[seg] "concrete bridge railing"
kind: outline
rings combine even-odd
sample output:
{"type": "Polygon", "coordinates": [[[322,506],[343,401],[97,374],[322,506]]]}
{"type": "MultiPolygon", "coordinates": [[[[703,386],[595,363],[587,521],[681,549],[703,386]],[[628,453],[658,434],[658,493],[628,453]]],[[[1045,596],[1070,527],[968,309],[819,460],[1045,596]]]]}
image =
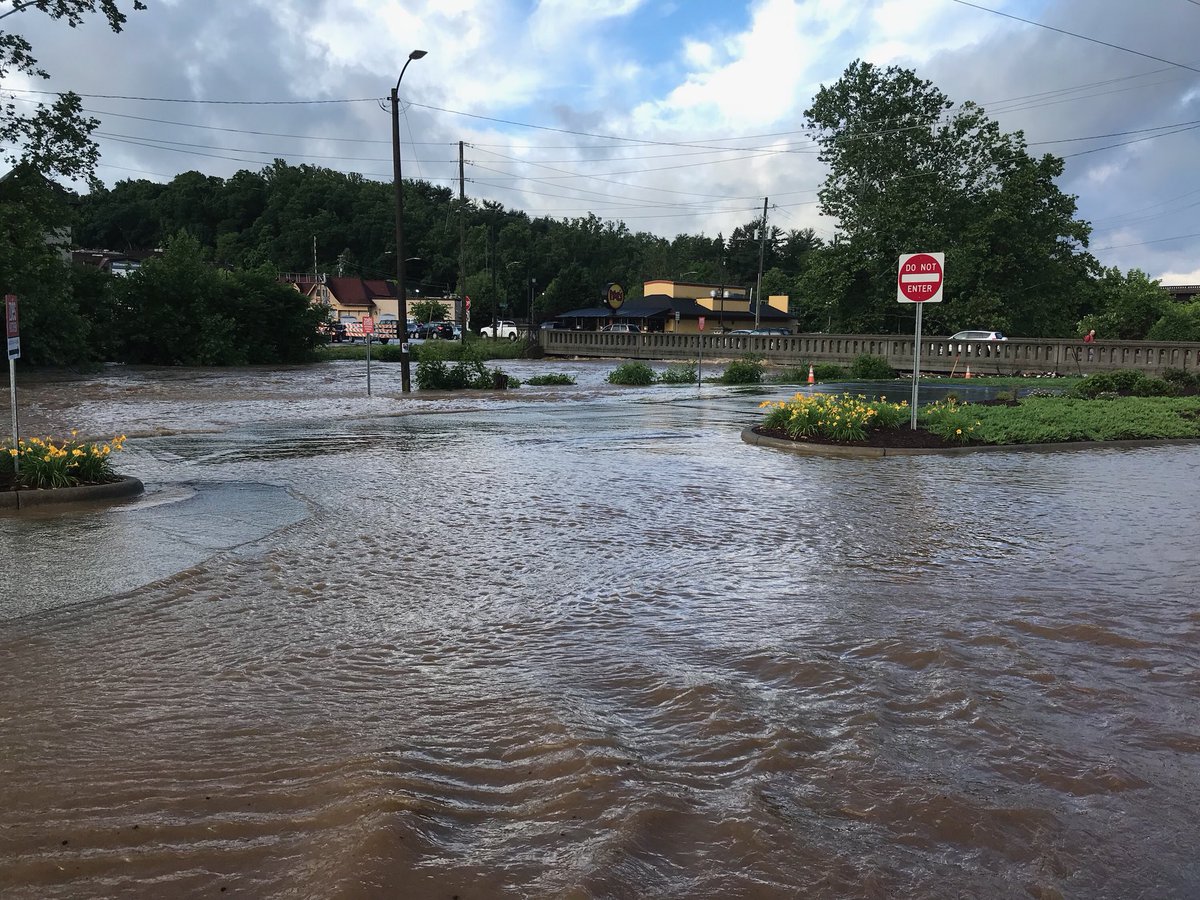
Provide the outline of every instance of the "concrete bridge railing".
{"type": "MultiPolygon", "coordinates": [[[[863,354],[883,357],[898,371],[912,371],[914,337],[877,335],[802,334],[787,336],[713,334],[709,335],[661,333],[635,334],[555,330],[539,331],[539,342],[548,355],[657,360],[694,360],[702,347],[704,359],[735,359],[747,354],[757,354],[773,365],[796,365],[831,363],[845,366],[863,354]]],[[[1195,372],[1200,366],[1200,343],[1101,340],[1089,345],[1078,339],[1012,339],[1000,342],[953,341],[943,337],[923,337],[921,344],[921,371],[945,373],[964,371],[969,364],[973,375],[1015,375],[1021,373],[1085,374],[1131,368],[1154,374],[1171,367],[1195,372]]]]}

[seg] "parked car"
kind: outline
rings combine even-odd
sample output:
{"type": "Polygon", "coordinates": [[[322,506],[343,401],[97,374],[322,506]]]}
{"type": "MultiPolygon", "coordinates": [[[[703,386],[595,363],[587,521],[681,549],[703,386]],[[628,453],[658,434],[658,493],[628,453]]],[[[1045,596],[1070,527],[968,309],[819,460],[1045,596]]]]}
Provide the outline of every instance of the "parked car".
{"type": "Polygon", "coordinates": [[[736,329],[729,332],[727,334],[736,335],[749,335],[755,332],[750,329],[736,329]]]}
{"type": "Polygon", "coordinates": [[[516,340],[518,336],[518,330],[515,322],[511,320],[500,320],[494,330],[491,325],[487,325],[480,328],[479,333],[480,337],[506,338],[512,341],[516,340]]]}
{"type": "Polygon", "coordinates": [[[620,333],[640,333],[641,329],[637,325],[625,323],[617,323],[604,326],[600,330],[601,332],[620,333]]]}
{"type": "Polygon", "coordinates": [[[449,323],[438,321],[434,322],[423,323],[417,327],[417,337],[424,339],[453,339],[454,335],[454,327],[449,323]]]}
{"type": "Polygon", "coordinates": [[[762,328],[756,329],[750,332],[751,334],[760,335],[791,335],[791,330],[787,328],[775,327],[770,328],[762,328]]]}
{"type": "Polygon", "coordinates": [[[1000,332],[996,331],[971,330],[963,330],[951,336],[950,340],[955,341],[1004,341],[1009,339],[1000,332]]]}

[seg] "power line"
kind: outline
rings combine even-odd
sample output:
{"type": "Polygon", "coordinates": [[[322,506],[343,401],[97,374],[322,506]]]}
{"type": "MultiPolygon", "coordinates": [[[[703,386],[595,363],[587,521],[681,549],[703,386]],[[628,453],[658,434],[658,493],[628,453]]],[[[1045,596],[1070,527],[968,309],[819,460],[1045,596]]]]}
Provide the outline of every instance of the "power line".
{"type": "Polygon", "coordinates": [[[1200,73],[1200,69],[1149,54],[1126,47],[1076,33],[1011,14],[992,9],[964,0],[951,0],[959,4],[1062,34],[1093,43],[1139,56],[1179,68],[1200,73]]]}

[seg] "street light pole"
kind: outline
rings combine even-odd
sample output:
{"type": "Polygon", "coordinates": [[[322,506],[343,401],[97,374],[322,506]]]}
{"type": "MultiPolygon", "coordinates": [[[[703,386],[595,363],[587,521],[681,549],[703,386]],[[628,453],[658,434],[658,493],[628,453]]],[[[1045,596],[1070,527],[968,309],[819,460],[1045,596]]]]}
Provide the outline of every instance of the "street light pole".
{"type": "Polygon", "coordinates": [[[403,197],[401,163],[398,89],[409,63],[426,55],[426,50],[413,50],[403,66],[395,87],[390,92],[392,126],[392,139],[395,197],[395,227],[398,311],[404,324],[405,334],[401,344],[401,362],[402,392],[407,393],[411,391],[411,381],[409,343],[407,333],[407,300],[405,280],[405,259],[403,225],[403,197]]]}

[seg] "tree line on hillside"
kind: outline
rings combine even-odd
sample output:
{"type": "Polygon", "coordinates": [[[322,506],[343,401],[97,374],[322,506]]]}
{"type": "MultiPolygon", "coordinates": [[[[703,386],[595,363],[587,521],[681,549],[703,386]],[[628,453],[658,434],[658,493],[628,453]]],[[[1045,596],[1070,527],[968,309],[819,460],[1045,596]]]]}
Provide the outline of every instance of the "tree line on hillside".
{"type": "MultiPolygon", "coordinates": [[[[668,239],[589,216],[568,219],[536,218],[490,201],[460,203],[450,189],[415,180],[405,182],[405,237],[410,296],[469,294],[476,323],[498,316],[538,321],[572,308],[596,305],[607,282],[619,281],[634,298],[648,279],[667,278],[751,288],[756,283],[761,239],[765,253],[762,294],[788,294],[792,313],[804,331],[874,333],[911,332],[913,309],[895,302],[895,268],[901,252],[944,250],[947,272],[944,302],[924,310],[926,334],[984,327],[1016,336],[1071,337],[1095,327],[1100,337],[1200,340],[1200,304],[1174,304],[1145,273],[1104,268],[1087,250],[1091,226],[1077,217],[1076,201],[1057,187],[1064,161],[1051,155],[1031,157],[1021,133],[1005,133],[972,102],[956,106],[933,85],[905,69],[854,62],[838,81],[819,90],[806,114],[809,133],[829,171],[818,195],[821,210],[839,222],[838,236],[826,242],[809,229],[764,228],[759,217],[717,236],[684,234],[668,239]]],[[[22,294],[31,362],[56,364],[100,360],[178,364],[280,362],[304,359],[313,349],[318,311],[307,309],[298,293],[277,281],[280,273],[313,271],[387,279],[395,272],[393,186],[325,168],[276,161],[258,171],[242,170],[226,180],[189,171],[164,184],[132,179],[79,196],[32,178],[0,189],[0,252],[9,291],[22,294]],[[75,245],[121,251],[167,248],[166,254],[125,279],[62,267],[43,235],[69,224],[75,245]]]]}

